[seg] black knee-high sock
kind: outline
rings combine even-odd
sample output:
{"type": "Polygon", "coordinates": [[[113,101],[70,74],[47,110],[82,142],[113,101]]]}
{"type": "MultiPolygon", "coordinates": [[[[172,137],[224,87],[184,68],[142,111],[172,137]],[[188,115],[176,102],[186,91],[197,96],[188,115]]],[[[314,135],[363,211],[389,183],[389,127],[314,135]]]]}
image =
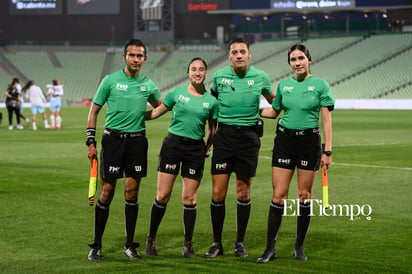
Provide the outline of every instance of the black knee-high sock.
{"type": "Polygon", "coordinates": [[[225,201],[220,202],[216,202],[212,201],[210,205],[211,212],[211,216],[213,231],[214,242],[222,243],[221,242],[222,238],[222,234],[225,216],[225,201]]]}
{"type": "Polygon", "coordinates": [[[275,247],[275,245],[278,233],[281,225],[283,214],[284,209],[284,205],[279,204],[275,203],[272,200],[269,210],[267,228],[267,244],[266,248],[271,249],[275,247]]]}
{"type": "Polygon", "coordinates": [[[151,211],[150,224],[150,228],[148,237],[155,238],[156,238],[157,231],[159,226],[166,211],[166,204],[164,205],[160,204],[157,200],[155,200],[152,205],[151,211]]]}
{"type": "Polygon", "coordinates": [[[104,205],[99,201],[97,201],[95,209],[95,213],[94,236],[94,243],[96,247],[101,248],[102,244],[102,239],[105,229],[109,214],[109,205],[104,205]]]}
{"type": "Polygon", "coordinates": [[[243,242],[244,240],[245,235],[250,215],[251,207],[251,202],[252,201],[248,200],[243,201],[237,200],[237,238],[236,242],[243,242]]]}
{"type": "Polygon", "coordinates": [[[138,211],[139,207],[138,205],[138,201],[130,201],[126,200],[125,203],[125,215],[126,235],[126,247],[132,247],[134,238],[136,223],[137,223],[138,211]]]}
{"type": "Polygon", "coordinates": [[[196,205],[184,205],[183,208],[183,214],[184,230],[184,234],[185,242],[192,241],[196,219],[197,213],[197,209],[196,205]]]}
{"type": "Polygon", "coordinates": [[[311,218],[310,214],[311,210],[311,203],[303,204],[305,203],[299,203],[299,206],[300,214],[297,219],[297,228],[296,241],[295,245],[298,246],[303,246],[303,243],[308,230],[311,218]]]}

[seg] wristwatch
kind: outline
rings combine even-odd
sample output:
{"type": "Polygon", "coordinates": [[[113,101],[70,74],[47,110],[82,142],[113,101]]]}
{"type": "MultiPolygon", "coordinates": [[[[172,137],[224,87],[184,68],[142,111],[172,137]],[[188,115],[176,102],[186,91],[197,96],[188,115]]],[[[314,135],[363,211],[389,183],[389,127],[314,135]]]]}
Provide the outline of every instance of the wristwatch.
{"type": "Polygon", "coordinates": [[[86,140],[86,146],[90,146],[92,143],[96,148],[96,143],[95,139],[90,138],[86,140]]]}
{"type": "Polygon", "coordinates": [[[323,155],[324,154],[329,157],[330,156],[332,155],[332,151],[323,151],[323,155]]]}

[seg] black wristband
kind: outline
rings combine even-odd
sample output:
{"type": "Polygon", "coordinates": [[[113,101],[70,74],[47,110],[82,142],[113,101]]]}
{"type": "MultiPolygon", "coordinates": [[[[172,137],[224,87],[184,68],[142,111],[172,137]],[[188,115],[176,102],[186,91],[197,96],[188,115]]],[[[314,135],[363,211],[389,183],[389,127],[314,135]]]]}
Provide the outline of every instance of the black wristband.
{"type": "Polygon", "coordinates": [[[324,154],[329,157],[332,156],[332,151],[323,151],[323,155],[324,154]]]}
{"type": "Polygon", "coordinates": [[[89,139],[95,139],[96,131],[96,129],[94,128],[87,128],[86,131],[86,136],[87,134],[86,138],[89,139]]]}
{"type": "Polygon", "coordinates": [[[94,138],[90,138],[86,140],[86,146],[89,147],[92,143],[96,148],[96,142],[94,138]]]}

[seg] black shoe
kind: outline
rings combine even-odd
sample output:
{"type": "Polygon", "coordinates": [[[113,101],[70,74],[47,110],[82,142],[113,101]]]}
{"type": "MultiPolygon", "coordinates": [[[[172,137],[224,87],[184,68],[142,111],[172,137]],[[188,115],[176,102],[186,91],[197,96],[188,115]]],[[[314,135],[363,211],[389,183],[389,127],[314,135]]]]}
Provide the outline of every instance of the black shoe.
{"type": "Polygon", "coordinates": [[[269,248],[265,250],[261,257],[259,257],[256,261],[256,263],[266,263],[273,260],[277,258],[276,252],[274,248],[269,248]]]}
{"type": "Polygon", "coordinates": [[[134,242],[132,246],[128,246],[124,248],[124,254],[130,259],[140,259],[141,257],[141,255],[136,250],[137,247],[139,247],[139,244],[134,242]]]}
{"type": "Polygon", "coordinates": [[[154,238],[148,237],[146,241],[146,256],[157,256],[158,254],[156,248],[156,239],[154,238]]]}
{"type": "Polygon", "coordinates": [[[99,262],[101,258],[101,249],[99,246],[98,248],[96,244],[90,244],[89,246],[91,249],[88,255],[88,260],[90,261],[94,261],[99,262]]]}
{"type": "Polygon", "coordinates": [[[293,256],[294,256],[296,260],[300,260],[307,261],[308,259],[308,258],[304,253],[304,251],[303,246],[296,246],[294,247],[293,256]]]}
{"type": "Polygon", "coordinates": [[[218,256],[223,255],[223,248],[221,243],[215,242],[214,242],[207,253],[204,254],[204,257],[209,258],[213,258],[218,256]]]}
{"type": "Polygon", "coordinates": [[[192,243],[189,241],[190,242],[186,242],[182,248],[182,256],[186,258],[194,258],[195,256],[193,249],[192,243]]]}
{"type": "Polygon", "coordinates": [[[239,242],[235,243],[234,247],[234,251],[235,257],[247,257],[248,255],[247,251],[243,243],[242,242],[239,242]]]}

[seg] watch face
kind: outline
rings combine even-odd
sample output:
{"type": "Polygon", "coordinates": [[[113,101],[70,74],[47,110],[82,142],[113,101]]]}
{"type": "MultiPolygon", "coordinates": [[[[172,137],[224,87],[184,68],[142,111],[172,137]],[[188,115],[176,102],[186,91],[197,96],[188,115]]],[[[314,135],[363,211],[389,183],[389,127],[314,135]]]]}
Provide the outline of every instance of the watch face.
{"type": "Polygon", "coordinates": [[[324,154],[328,156],[331,156],[332,154],[332,152],[330,151],[324,151],[324,154]]]}

